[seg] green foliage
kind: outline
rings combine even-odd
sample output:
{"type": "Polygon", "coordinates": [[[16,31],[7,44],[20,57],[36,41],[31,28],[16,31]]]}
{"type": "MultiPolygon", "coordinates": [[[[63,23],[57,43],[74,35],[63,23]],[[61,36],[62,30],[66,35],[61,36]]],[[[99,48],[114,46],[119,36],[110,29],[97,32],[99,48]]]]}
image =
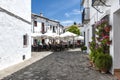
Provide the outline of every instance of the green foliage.
{"type": "Polygon", "coordinates": [[[77,25],[73,25],[71,26],[66,30],[73,33],[74,33],[78,35],[80,35],[80,30],[77,25]]]}
{"type": "Polygon", "coordinates": [[[74,26],[75,25],[78,23],[74,22],[74,26]]]}
{"type": "Polygon", "coordinates": [[[89,55],[91,61],[92,59],[93,63],[95,61],[96,51],[92,51],[89,55]]]}
{"type": "Polygon", "coordinates": [[[112,65],[112,58],[109,54],[99,53],[101,54],[97,54],[97,58],[95,60],[95,64],[97,68],[102,69],[106,69],[107,71],[110,70],[110,69],[112,65]]]}
{"type": "Polygon", "coordinates": [[[96,46],[96,42],[94,40],[89,43],[90,47],[90,50],[93,51],[94,51],[96,46]]]}
{"type": "Polygon", "coordinates": [[[85,50],[87,50],[87,47],[85,46],[83,46],[81,47],[82,51],[85,50]]]}
{"type": "Polygon", "coordinates": [[[98,53],[103,53],[104,50],[103,47],[99,46],[96,50],[97,53],[100,54],[98,53]]]}

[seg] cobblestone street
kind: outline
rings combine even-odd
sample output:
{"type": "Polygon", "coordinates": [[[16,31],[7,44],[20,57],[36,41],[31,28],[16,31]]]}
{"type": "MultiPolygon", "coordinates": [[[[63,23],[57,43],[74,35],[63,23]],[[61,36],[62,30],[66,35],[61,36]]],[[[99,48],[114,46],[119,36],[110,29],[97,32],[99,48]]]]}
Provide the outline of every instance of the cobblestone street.
{"type": "Polygon", "coordinates": [[[89,62],[86,56],[86,54],[79,51],[65,51],[61,52],[55,52],[48,56],[30,65],[23,69],[18,71],[13,74],[8,76],[1,80],[117,80],[110,74],[102,74],[97,71],[96,71],[89,67],[89,62]]]}

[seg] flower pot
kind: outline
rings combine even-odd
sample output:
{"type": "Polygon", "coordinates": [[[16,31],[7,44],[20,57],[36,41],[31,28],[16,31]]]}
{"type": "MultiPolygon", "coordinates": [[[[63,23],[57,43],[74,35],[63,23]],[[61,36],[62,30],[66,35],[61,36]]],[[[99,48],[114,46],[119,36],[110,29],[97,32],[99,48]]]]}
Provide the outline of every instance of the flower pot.
{"type": "Polygon", "coordinates": [[[109,41],[108,40],[107,45],[109,45],[113,42],[111,41],[109,41]]]}
{"type": "Polygon", "coordinates": [[[97,67],[95,67],[95,70],[101,72],[101,70],[97,67]]]}
{"type": "Polygon", "coordinates": [[[88,51],[84,50],[81,52],[85,53],[88,51]]]}
{"type": "Polygon", "coordinates": [[[108,70],[104,68],[100,69],[101,73],[105,73],[103,74],[107,73],[108,70]]]}
{"type": "Polygon", "coordinates": [[[107,32],[109,32],[111,29],[111,27],[109,26],[107,26],[103,29],[107,32]]]}

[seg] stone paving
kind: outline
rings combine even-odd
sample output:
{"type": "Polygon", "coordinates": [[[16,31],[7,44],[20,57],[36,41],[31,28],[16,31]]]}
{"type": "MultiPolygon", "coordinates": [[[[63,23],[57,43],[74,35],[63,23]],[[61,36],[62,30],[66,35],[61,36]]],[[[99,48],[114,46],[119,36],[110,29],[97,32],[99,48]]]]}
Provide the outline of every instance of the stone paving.
{"type": "Polygon", "coordinates": [[[20,70],[8,76],[1,80],[117,80],[110,74],[102,74],[89,67],[89,62],[86,56],[87,55],[79,51],[63,51],[61,52],[55,52],[48,56],[28,66],[23,69],[20,70]]]}

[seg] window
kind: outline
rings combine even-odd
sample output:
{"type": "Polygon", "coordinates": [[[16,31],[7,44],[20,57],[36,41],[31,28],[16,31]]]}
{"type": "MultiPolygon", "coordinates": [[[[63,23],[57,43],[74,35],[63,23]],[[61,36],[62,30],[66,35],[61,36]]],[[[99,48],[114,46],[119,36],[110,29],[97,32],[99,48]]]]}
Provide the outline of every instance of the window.
{"type": "Polygon", "coordinates": [[[93,24],[92,27],[92,38],[95,39],[95,28],[93,24]]]}
{"type": "Polygon", "coordinates": [[[55,26],[53,26],[53,32],[55,32],[55,26]]]}
{"type": "Polygon", "coordinates": [[[34,21],[34,26],[37,27],[37,21],[34,21]]]}
{"type": "Polygon", "coordinates": [[[23,45],[26,46],[28,45],[28,35],[26,34],[27,35],[23,35],[23,45]]]}
{"type": "Polygon", "coordinates": [[[50,31],[52,29],[52,25],[50,25],[50,31]]]}
{"type": "Polygon", "coordinates": [[[44,24],[45,23],[42,23],[42,31],[43,35],[45,31],[44,24]]]}

